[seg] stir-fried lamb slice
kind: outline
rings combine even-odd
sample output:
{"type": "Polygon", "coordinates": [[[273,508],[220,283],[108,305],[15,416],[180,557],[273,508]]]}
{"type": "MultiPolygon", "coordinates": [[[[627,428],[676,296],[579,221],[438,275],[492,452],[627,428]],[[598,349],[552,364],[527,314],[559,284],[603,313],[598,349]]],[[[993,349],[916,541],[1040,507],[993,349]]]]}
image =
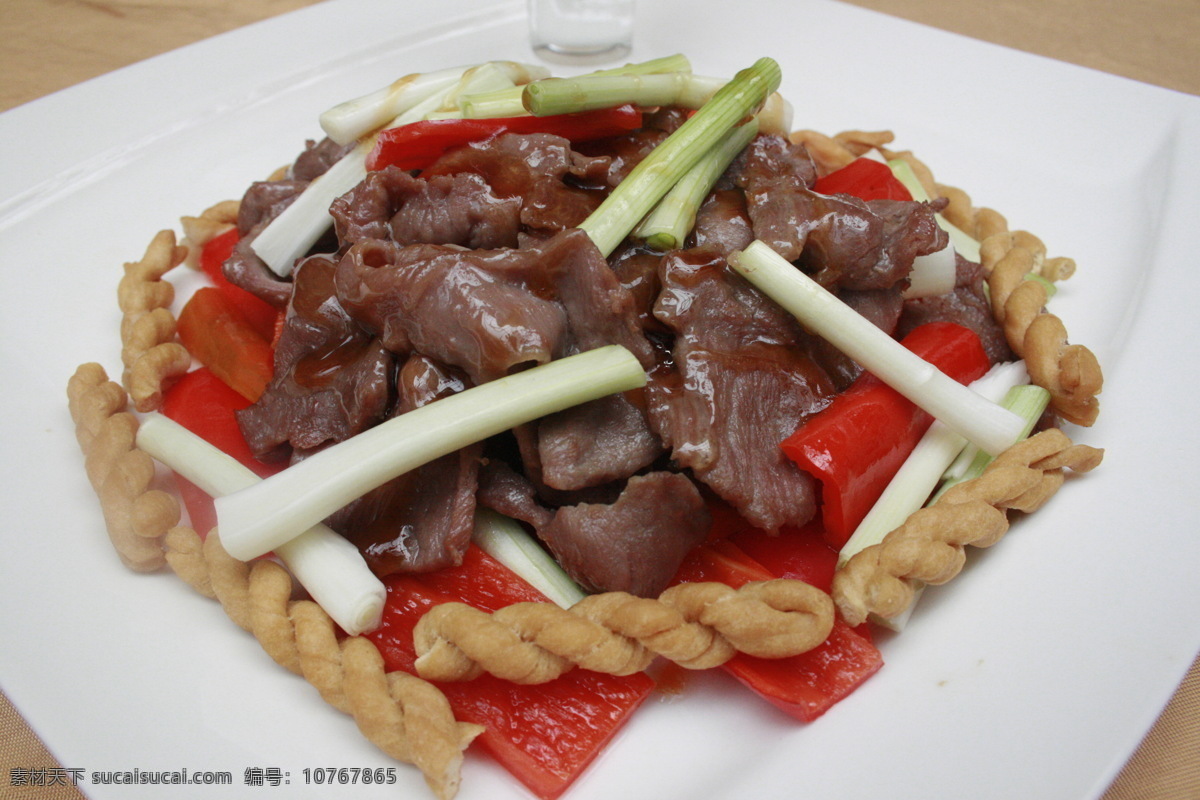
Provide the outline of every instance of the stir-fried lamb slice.
{"type": "Polygon", "coordinates": [[[795,320],[732,271],[717,251],[699,249],[668,254],[662,265],[663,290],[655,314],[674,331],[673,364],[664,364],[652,373],[650,417],[676,462],[691,471],[753,524],[768,531],[808,522],[815,515],[817,496],[814,480],[785,458],[778,446],[798,425],[827,405],[835,393],[831,380],[808,354],[808,339],[795,320]]]}
{"type": "Polygon", "coordinates": [[[691,246],[712,248],[727,256],[731,253],[743,249],[753,242],[755,235],[748,213],[744,194],[736,189],[722,189],[712,192],[699,209],[689,240],[691,246]]]}
{"type": "Polygon", "coordinates": [[[623,479],[652,464],[664,451],[661,440],[651,429],[644,410],[624,395],[618,394],[598,399],[545,417],[536,424],[536,438],[541,480],[550,488],[562,491],[574,491],[623,479]]]}
{"type": "Polygon", "coordinates": [[[896,335],[901,337],[918,326],[927,322],[944,321],[955,322],[976,332],[983,344],[986,353],[993,364],[1013,360],[1014,356],[1008,344],[1001,326],[996,322],[983,289],[984,273],[980,264],[968,260],[959,255],[956,264],[956,287],[952,292],[940,296],[908,300],[904,302],[903,312],[898,324],[896,335]]]}
{"type": "Polygon", "coordinates": [[[516,197],[499,197],[481,176],[470,174],[439,176],[429,179],[414,176],[393,166],[371,173],[351,191],[334,201],[330,209],[341,246],[345,248],[358,242],[373,239],[389,239],[403,245],[419,243],[458,245],[471,248],[516,247],[520,223],[521,199],[516,197]]]}
{"type": "Polygon", "coordinates": [[[336,279],[338,299],[353,317],[380,336],[385,346],[396,353],[418,352],[465,371],[476,384],[504,376],[518,366],[544,363],[566,354],[570,341],[565,309],[551,298],[540,296],[527,285],[524,278],[537,279],[551,267],[542,267],[540,250],[465,250],[451,246],[415,245],[404,247],[385,240],[366,240],[351,247],[339,262],[336,279]]]}
{"type": "Polygon", "coordinates": [[[658,278],[658,266],[663,254],[631,240],[627,240],[609,257],[609,265],[620,283],[632,296],[639,324],[644,332],[662,329],[662,325],[653,317],[653,307],[660,289],[658,278]]]}
{"type": "Polygon", "coordinates": [[[688,552],[706,538],[711,522],[707,506],[695,484],[681,473],[657,471],[630,478],[616,499],[609,503],[581,503],[550,509],[538,504],[532,484],[503,465],[491,464],[481,477],[480,503],[530,524],[568,574],[589,591],[623,591],[646,597],[656,596],[667,587],[688,552]]]}
{"type": "Polygon", "coordinates": [[[394,358],[380,343],[353,321],[337,301],[334,291],[335,264],[326,256],[313,256],[301,262],[294,272],[294,289],[274,357],[274,378],[258,401],[238,414],[239,424],[248,443],[259,457],[271,457],[290,446],[304,451],[348,438],[383,419],[391,403],[390,379],[394,358]]]}
{"type": "Polygon", "coordinates": [[[244,194],[239,205],[237,225],[241,240],[223,267],[224,276],[231,282],[278,308],[286,307],[291,290],[291,283],[274,274],[254,252],[250,245],[256,236],[274,219],[279,216],[312,181],[326,172],[332,164],[341,159],[353,147],[340,145],[327,138],[319,142],[307,141],[306,148],[288,168],[280,178],[253,183],[244,194]]]}
{"type": "MultiPolygon", "coordinates": [[[[570,229],[524,249],[475,250],[419,245],[404,247],[375,239],[352,246],[337,269],[339,297],[354,316],[381,334],[385,345],[398,352],[416,351],[464,370],[476,384],[499,378],[518,368],[610,344],[622,344],[649,367],[654,356],[640,329],[632,295],[623,287],[589,238],[579,229],[570,229]]],[[[639,411],[620,398],[561,412],[537,437],[543,453],[543,477],[548,485],[561,489],[577,489],[625,476],[653,461],[662,448],[639,411]],[[608,439],[609,459],[571,460],[581,437],[600,436],[599,425],[614,414],[625,422],[628,435],[608,439]]]]}
{"type": "Polygon", "coordinates": [[[608,187],[615,187],[621,183],[638,164],[652,151],[668,137],[668,132],[654,128],[644,127],[630,133],[593,142],[584,142],[576,145],[579,152],[592,156],[609,158],[605,181],[608,187]]]}
{"type": "Polygon", "coordinates": [[[608,158],[586,156],[574,151],[568,139],[549,134],[520,134],[506,133],[489,140],[453,150],[440,158],[422,173],[422,177],[432,179],[438,176],[470,174],[478,175],[490,186],[498,198],[519,200],[521,224],[529,230],[549,233],[577,226],[603,201],[604,192],[587,187],[601,185],[609,166],[608,158]]]}
{"type": "MultiPolygon", "coordinates": [[[[653,462],[664,451],[661,441],[651,429],[643,409],[627,395],[614,395],[559,412],[537,424],[537,439],[542,479],[551,489],[574,490],[595,486],[628,476],[653,462]]],[[[634,296],[625,288],[587,236],[577,230],[558,235],[545,245],[548,257],[557,267],[554,290],[565,310],[572,335],[572,352],[583,352],[613,343],[626,347],[647,369],[654,365],[654,352],[642,334],[634,296]]]]}
{"type": "MultiPolygon", "coordinates": [[[[396,478],[370,492],[339,511],[329,520],[329,524],[357,545],[364,554],[371,569],[380,576],[401,572],[429,572],[461,564],[472,535],[479,467],[483,446],[479,443],[444,456],[396,478]]],[[[439,398],[464,390],[469,385],[464,375],[422,356],[413,356],[405,362],[397,378],[399,398],[391,416],[403,414],[439,398]]]]}

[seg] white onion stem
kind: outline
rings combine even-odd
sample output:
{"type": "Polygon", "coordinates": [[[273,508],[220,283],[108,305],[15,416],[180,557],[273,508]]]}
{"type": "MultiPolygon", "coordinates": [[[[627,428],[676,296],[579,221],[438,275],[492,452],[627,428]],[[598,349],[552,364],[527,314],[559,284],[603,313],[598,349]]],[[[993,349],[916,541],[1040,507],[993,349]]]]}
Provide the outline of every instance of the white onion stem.
{"type": "Polygon", "coordinates": [[[562,608],[569,608],[587,595],[582,589],[541,545],[519,522],[489,509],[480,507],[476,512],[472,539],[475,544],[562,608]]]}
{"type": "Polygon", "coordinates": [[[756,240],[743,251],[731,254],[729,262],[731,266],[811,330],[824,338],[881,380],[986,452],[996,455],[1018,440],[1024,422],[1019,416],[982,397],[910,351],[822,287],[760,240],[756,240]]]}
{"type": "MultiPolygon", "coordinates": [[[[275,553],[310,595],[343,630],[352,635],[372,630],[379,625],[386,594],[385,587],[370,570],[357,547],[326,526],[318,523],[291,541],[276,548],[275,553]]],[[[167,417],[153,413],[146,416],[138,427],[137,444],[144,451],[213,497],[218,497],[252,487],[261,481],[256,474],[235,459],[167,417]]]]}
{"type": "Polygon", "coordinates": [[[215,504],[225,549],[244,561],[279,547],[343,506],[393,478],[468,445],[543,416],[604,396],[645,386],[646,376],[638,360],[624,347],[610,345],[525,370],[443,398],[393,418],[318,453],[253,486],[218,499],[215,504]]]}

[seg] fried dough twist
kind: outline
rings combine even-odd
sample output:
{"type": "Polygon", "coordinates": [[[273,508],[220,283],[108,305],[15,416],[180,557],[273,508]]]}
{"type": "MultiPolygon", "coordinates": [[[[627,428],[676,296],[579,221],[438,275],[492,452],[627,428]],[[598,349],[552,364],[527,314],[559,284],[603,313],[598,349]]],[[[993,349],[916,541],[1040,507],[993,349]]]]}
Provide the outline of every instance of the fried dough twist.
{"type": "Polygon", "coordinates": [[[306,678],[332,706],[352,715],[364,735],[388,755],[418,767],[438,797],[447,799],[457,793],[464,750],[483,729],[456,721],[445,697],[435,686],[407,673],[387,672],[377,648],[366,638],[353,637],[339,643],[336,624],[317,604],[309,600],[293,600],[294,582],[288,571],[274,561],[241,562],[226,553],[215,531],[203,540],[193,529],[178,524],[182,513],[174,495],[152,486],[156,470],[152,457],[136,447],[137,418],[128,409],[129,398],[121,385],[109,380],[100,364],[83,364],[68,382],[68,402],[90,481],[98,495],[111,539],[123,562],[137,571],[151,571],[167,563],[182,579],[206,597],[216,599],[235,624],[254,635],[265,651],[281,666],[306,678]]]}
{"type": "Polygon", "coordinates": [[[156,469],[153,460],[134,445],[138,423],[135,416],[127,411],[128,397],[121,385],[110,381],[100,364],[89,363],[79,366],[68,382],[68,408],[75,425],[76,437],[84,456],[87,476],[100,502],[108,534],[121,560],[131,569],[141,572],[154,571],[163,565],[162,541],[169,528],[177,523],[181,514],[178,502],[171,493],[155,487],[156,469]]]}
{"type": "Polygon", "coordinates": [[[376,646],[364,636],[348,637],[339,642],[338,629],[326,612],[310,599],[293,600],[294,581],[286,569],[274,561],[260,560],[248,565],[225,552],[216,529],[202,539],[194,530],[183,526],[172,529],[166,538],[167,560],[179,576],[201,594],[217,600],[233,622],[252,634],[275,663],[305,678],[330,705],[352,716],[364,736],[392,758],[417,766],[438,798],[450,798],[457,792],[465,747],[482,731],[479,726],[456,721],[446,698],[437,688],[417,677],[403,672],[388,672],[376,646]]]}
{"type": "Polygon", "coordinates": [[[439,604],[424,615],[414,630],[418,674],[431,680],[467,680],[486,672],[516,683],[533,684],[549,681],[576,667],[621,676],[644,670],[659,655],[689,669],[704,669],[722,665],[738,652],[773,659],[808,651],[823,642],[832,628],[834,609],[829,595],[801,581],[783,579],[750,583],[737,590],[720,583],[681,584],[668,589],[657,599],[640,598],[620,591],[588,596],[567,610],[550,603],[517,603],[490,614],[460,603],[439,604]]]}
{"type": "Polygon", "coordinates": [[[1048,280],[1057,280],[1071,275],[1075,264],[1068,259],[1045,259],[1046,248],[1037,237],[1024,231],[992,233],[981,245],[981,259],[986,273],[993,313],[1013,351],[1025,360],[1032,381],[1051,393],[1051,409],[1065,420],[1083,426],[1092,426],[1099,415],[1099,395],[1103,385],[1102,371],[1096,356],[1085,346],[1069,343],[1065,326],[1059,318],[1045,309],[1048,294],[1044,283],[1027,278],[1031,275],[1040,275],[1048,280]]]}
{"type": "Polygon", "coordinates": [[[185,216],[180,219],[183,235],[181,245],[187,248],[186,265],[193,268],[199,268],[200,254],[206,244],[210,241],[236,225],[240,204],[239,200],[227,200],[205,209],[198,217],[185,216]]]}
{"type": "Polygon", "coordinates": [[[118,303],[123,315],[121,327],[122,361],[125,368],[123,382],[136,409],[143,412],[157,409],[161,404],[165,385],[188,370],[191,364],[191,354],[175,340],[176,326],[169,309],[174,299],[174,286],[162,277],[185,260],[188,248],[176,244],[174,231],[162,230],[154,237],[141,260],[124,264],[124,275],[118,285],[118,303]]]}
{"type": "Polygon", "coordinates": [[[836,571],[831,594],[843,619],[852,626],[863,623],[871,613],[888,619],[903,613],[913,601],[914,591],[912,581],[935,585],[945,583],[957,575],[965,563],[965,546],[990,547],[1009,530],[1008,509],[1031,512],[1042,506],[1064,482],[1064,468],[1080,473],[1089,471],[1100,463],[1104,451],[1084,445],[1075,444],[1059,429],[1048,429],[1016,444],[992,461],[981,476],[954,486],[935,503],[912,514],[902,525],[888,534],[882,542],[861,550],[836,571]]]}

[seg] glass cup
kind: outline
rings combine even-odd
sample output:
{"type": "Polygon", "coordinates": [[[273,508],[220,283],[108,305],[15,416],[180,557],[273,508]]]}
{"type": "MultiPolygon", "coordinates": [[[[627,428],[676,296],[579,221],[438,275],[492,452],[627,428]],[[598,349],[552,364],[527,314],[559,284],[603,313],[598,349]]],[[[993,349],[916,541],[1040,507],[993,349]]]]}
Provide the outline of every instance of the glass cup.
{"type": "Polygon", "coordinates": [[[528,7],[531,42],[534,52],[547,60],[568,63],[595,63],[623,58],[631,50],[635,0],[528,0],[528,7]]]}

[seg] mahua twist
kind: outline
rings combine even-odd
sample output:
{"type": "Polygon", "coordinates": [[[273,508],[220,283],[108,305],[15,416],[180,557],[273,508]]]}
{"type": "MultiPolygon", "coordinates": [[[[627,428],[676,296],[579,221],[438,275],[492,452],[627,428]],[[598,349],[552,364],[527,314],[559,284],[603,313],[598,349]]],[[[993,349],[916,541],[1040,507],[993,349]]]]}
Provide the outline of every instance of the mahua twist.
{"type": "Polygon", "coordinates": [[[1064,467],[1080,473],[1089,471],[1100,463],[1104,451],[1084,445],[1074,444],[1058,429],[1047,429],[1011,447],[991,462],[981,476],[952,487],[934,504],[917,511],[879,543],[860,550],[836,571],[831,594],[843,619],[852,626],[863,623],[871,613],[888,619],[903,613],[913,601],[914,591],[912,583],[943,584],[957,575],[965,563],[965,546],[988,547],[996,543],[1008,529],[1007,509],[1031,512],[1042,506],[1064,482],[1064,467]]]}
{"type": "Polygon", "coordinates": [[[128,396],[122,387],[109,379],[99,364],[80,365],[68,383],[68,404],[85,458],[85,469],[99,499],[110,536],[123,562],[137,571],[151,571],[167,563],[187,583],[203,595],[217,600],[234,623],[252,634],[276,663],[306,678],[332,706],[352,715],[363,734],[388,755],[418,767],[439,799],[452,797],[457,791],[465,748],[483,729],[457,720],[439,689],[413,675],[385,670],[383,659],[374,644],[360,636],[339,641],[337,627],[323,609],[310,600],[293,600],[294,581],[278,562],[263,560],[248,565],[227,554],[215,531],[203,539],[192,529],[178,524],[182,513],[174,495],[151,486],[157,472],[152,458],[136,447],[137,418],[128,409],[128,396]]]}
{"type": "Polygon", "coordinates": [[[424,614],[414,630],[418,674],[432,680],[467,680],[486,672],[516,683],[533,684],[549,681],[576,667],[619,676],[642,671],[659,655],[689,669],[705,669],[721,665],[740,652],[769,659],[804,653],[825,641],[833,625],[834,609],[829,595],[801,581],[783,579],[750,583],[736,590],[719,583],[686,583],[671,587],[656,599],[640,598],[620,591],[591,595],[565,610],[551,603],[517,603],[490,614],[460,603],[440,604],[424,614]]]}
{"type": "Polygon", "coordinates": [[[1039,275],[1049,281],[1061,279],[1073,273],[1075,263],[1068,259],[1046,259],[1045,247],[1037,237],[1023,231],[1009,232],[992,233],[981,245],[981,261],[986,273],[994,318],[1002,327],[1009,345],[1016,354],[1025,360],[1032,382],[1050,391],[1052,410],[1065,420],[1083,426],[1093,425],[1099,414],[1098,396],[1103,386],[1102,370],[1094,354],[1085,346],[1068,343],[1066,329],[1061,319],[1045,310],[1048,293],[1044,282],[1028,279],[1032,275],[1039,275]]]}
{"type": "Polygon", "coordinates": [[[162,540],[169,528],[178,522],[181,512],[178,502],[172,494],[156,487],[156,469],[153,460],[134,445],[138,423],[135,416],[127,411],[128,397],[120,384],[110,381],[100,364],[89,363],[79,366],[68,382],[68,408],[75,425],[76,437],[84,456],[87,476],[100,502],[108,534],[121,560],[131,569],[141,572],[153,571],[163,566],[162,540]]]}
{"type": "Polygon", "coordinates": [[[482,730],[479,726],[456,721],[445,695],[426,681],[403,672],[387,672],[381,653],[369,639],[359,636],[339,640],[337,626],[323,609],[311,600],[293,600],[294,581],[285,568],[273,561],[263,559],[247,565],[225,552],[215,528],[203,539],[191,528],[177,527],[167,535],[167,559],[178,575],[201,594],[217,599],[233,622],[252,634],[275,663],[305,678],[330,705],[352,716],[363,735],[389,756],[418,767],[437,796],[445,799],[457,793],[464,750],[482,730]]]}
{"type": "Polygon", "coordinates": [[[184,374],[191,366],[191,354],[175,340],[175,321],[169,310],[175,295],[173,285],[162,277],[185,260],[189,248],[177,245],[174,231],[162,230],[154,237],[141,260],[124,264],[124,275],[118,285],[118,303],[123,315],[121,328],[122,358],[125,369],[123,381],[136,410],[144,412],[157,409],[161,404],[165,385],[171,380],[184,374]]]}

